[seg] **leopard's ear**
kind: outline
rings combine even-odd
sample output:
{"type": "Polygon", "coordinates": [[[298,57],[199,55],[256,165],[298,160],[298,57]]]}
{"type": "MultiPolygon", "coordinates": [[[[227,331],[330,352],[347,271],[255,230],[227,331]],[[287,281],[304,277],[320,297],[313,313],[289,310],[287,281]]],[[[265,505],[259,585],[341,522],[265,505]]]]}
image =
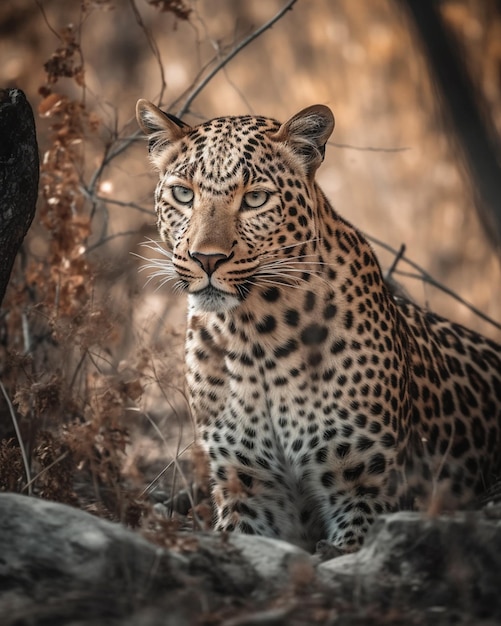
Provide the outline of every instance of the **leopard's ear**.
{"type": "Polygon", "coordinates": [[[333,113],[326,105],[313,105],[302,110],[284,123],[272,137],[273,140],[286,143],[300,159],[305,167],[308,175],[312,176],[323,160],[325,153],[325,146],[334,128],[335,123],[333,113]]]}
{"type": "Polygon", "coordinates": [[[143,99],[137,101],[136,110],[136,117],[141,130],[149,137],[149,149],[150,157],[154,165],[160,168],[161,154],[164,148],[168,145],[181,139],[190,132],[192,128],[173,115],[164,112],[152,103],[143,99]]]}

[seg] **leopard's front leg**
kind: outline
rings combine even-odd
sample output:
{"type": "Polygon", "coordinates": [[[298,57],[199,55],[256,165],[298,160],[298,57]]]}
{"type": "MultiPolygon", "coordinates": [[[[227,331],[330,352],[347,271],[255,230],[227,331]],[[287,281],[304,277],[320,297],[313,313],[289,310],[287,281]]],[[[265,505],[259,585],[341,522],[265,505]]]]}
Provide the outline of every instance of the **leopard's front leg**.
{"type": "Polygon", "coordinates": [[[297,545],[305,545],[306,540],[302,533],[299,522],[299,515],[289,488],[276,476],[236,463],[227,462],[223,459],[212,459],[212,493],[216,514],[215,527],[216,531],[234,531],[286,540],[297,545]]]}

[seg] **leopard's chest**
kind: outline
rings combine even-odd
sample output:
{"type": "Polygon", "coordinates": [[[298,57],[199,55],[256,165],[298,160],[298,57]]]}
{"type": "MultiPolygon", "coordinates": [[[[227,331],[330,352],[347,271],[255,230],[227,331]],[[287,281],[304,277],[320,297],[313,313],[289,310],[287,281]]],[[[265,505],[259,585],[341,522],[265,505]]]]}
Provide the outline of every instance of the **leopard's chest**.
{"type": "Polygon", "coordinates": [[[369,467],[374,474],[384,471],[396,437],[382,437],[381,419],[376,415],[382,405],[380,395],[384,384],[384,369],[371,386],[361,384],[360,370],[355,367],[355,359],[350,349],[339,355],[340,341],[326,340],[321,331],[309,323],[295,334],[286,335],[280,327],[275,327],[274,341],[265,341],[262,336],[253,336],[237,327],[222,329],[220,323],[201,327],[197,323],[187,337],[187,376],[191,407],[204,445],[215,464],[221,461],[239,464],[263,476],[271,471],[303,484],[310,478],[316,482],[336,480],[341,485],[347,480],[357,480],[369,467]],[[375,419],[368,419],[372,405],[375,419]]]}

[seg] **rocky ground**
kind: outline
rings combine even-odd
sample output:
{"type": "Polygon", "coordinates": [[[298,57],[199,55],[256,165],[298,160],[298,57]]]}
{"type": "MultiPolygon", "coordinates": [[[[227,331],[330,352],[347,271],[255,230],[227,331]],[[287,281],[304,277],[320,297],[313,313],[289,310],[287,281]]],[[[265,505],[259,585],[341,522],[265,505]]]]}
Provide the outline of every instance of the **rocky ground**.
{"type": "Polygon", "coordinates": [[[376,522],[365,545],[358,553],[324,561],[284,542],[251,536],[172,532],[158,546],[132,530],[67,506],[14,494],[0,494],[0,623],[4,626],[88,626],[172,626],[221,624],[225,626],[334,624],[338,625],[393,624],[499,624],[501,620],[501,510],[495,505],[481,511],[432,518],[406,512],[385,516],[376,522]]]}

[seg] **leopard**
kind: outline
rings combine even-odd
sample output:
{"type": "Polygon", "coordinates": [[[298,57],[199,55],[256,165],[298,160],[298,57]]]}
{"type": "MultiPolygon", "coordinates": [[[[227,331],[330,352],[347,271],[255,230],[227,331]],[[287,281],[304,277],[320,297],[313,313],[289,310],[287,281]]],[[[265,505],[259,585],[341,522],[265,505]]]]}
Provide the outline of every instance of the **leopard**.
{"type": "Polygon", "coordinates": [[[187,296],[185,357],[187,394],[197,433],[209,467],[215,531],[251,534],[287,541],[311,552],[326,542],[338,555],[358,551],[376,518],[403,509],[422,509],[438,498],[446,511],[466,508],[487,489],[499,471],[501,412],[501,346],[493,340],[422,307],[391,288],[367,237],[334,209],[315,179],[335,124],[332,110],[324,104],[309,106],[283,123],[260,115],[221,116],[192,126],[141,98],[136,108],[138,125],[148,140],[149,160],[159,176],[154,196],[158,230],[164,249],[163,277],[187,296]]]}

